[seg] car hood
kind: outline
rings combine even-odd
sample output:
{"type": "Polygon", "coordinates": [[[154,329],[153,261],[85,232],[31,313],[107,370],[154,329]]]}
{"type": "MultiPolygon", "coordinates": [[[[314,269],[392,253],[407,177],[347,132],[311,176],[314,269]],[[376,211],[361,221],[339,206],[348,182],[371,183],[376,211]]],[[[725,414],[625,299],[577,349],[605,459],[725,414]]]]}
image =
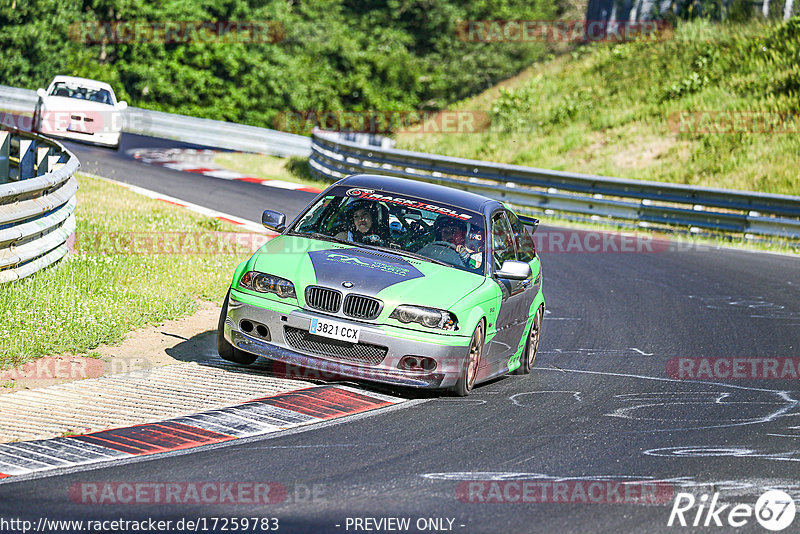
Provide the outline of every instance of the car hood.
{"type": "Polygon", "coordinates": [[[307,286],[314,285],[333,288],[345,293],[355,293],[379,298],[386,303],[395,305],[404,303],[448,309],[467,294],[478,288],[485,280],[483,276],[449,267],[379,251],[308,238],[282,235],[275,238],[264,245],[251,259],[250,269],[286,278],[294,283],[300,302],[304,303],[304,291],[307,286]]]}

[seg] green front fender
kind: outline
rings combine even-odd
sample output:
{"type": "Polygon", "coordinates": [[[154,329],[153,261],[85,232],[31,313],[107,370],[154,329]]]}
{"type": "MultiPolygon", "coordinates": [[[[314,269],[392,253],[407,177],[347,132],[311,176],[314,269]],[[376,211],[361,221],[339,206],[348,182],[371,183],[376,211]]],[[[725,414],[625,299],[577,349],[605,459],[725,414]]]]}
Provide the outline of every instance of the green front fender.
{"type": "Polygon", "coordinates": [[[524,333],[520,340],[517,351],[508,361],[508,372],[515,371],[521,364],[521,357],[523,355],[535,314],[539,307],[544,307],[545,303],[543,292],[543,279],[541,276],[541,264],[538,255],[530,263],[534,280],[538,277],[540,278],[538,292],[533,301],[529,311],[524,333]]]}

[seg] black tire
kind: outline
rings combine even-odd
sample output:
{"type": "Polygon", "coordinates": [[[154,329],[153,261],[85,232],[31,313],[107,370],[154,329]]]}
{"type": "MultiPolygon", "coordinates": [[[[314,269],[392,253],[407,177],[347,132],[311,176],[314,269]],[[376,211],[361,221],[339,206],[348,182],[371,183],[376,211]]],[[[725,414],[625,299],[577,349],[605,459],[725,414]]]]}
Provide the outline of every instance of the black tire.
{"type": "Polygon", "coordinates": [[[230,290],[228,290],[223,304],[218,323],[217,336],[216,345],[217,343],[217,350],[221,358],[233,362],[244,365],[249,365],[256,361],[258,356],[241,350],[234,347],[224,338],[224,324],[226,320],[230,290]]]}
{"type": "Polygon", "coordinates": [[[455,385],[449,389],[454,395],[462,397],[468,395],[473,388],[475,384],[482,354],[485,334],[483,320],[476,327],[472,337],[468,353],[464,360],[460,375],[455,385]]]}
{"type": "Polygon", "coordinates": [[[527,338],[525,348],[521,357],[520,366],[510,374],[521,375],[529,374],[533,366],[536,357],[541,336],[541,328],[543,313],[543,306],[540,306],[536,313],[527,338]]]}

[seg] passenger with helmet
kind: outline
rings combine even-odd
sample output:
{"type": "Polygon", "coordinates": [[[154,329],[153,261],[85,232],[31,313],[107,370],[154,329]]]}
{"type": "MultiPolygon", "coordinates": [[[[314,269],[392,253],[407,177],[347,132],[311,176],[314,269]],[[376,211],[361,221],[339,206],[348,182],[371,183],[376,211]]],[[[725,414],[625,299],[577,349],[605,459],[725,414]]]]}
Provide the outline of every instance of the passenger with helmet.
{"type": "MultiPolygon", "coordinates": [[[[434,232],[436,241],[451,243],[465,265],[469,265],[470,259],[473,255],[482,250],[482,233],[476,233],[468,236],[468,225],[464,221],[445,215],[440,215],[434,222],[434,232]]],[[[477,265],[474,267],[479,267],[482,260],[476,259],[477,265]]]]}
{"type": "Polygon", "coordinates": [[[386,244],[386,232],[382,232],[380,226],[380,219],[377,204],[369,201],[356,201],[348,208],[347,219],[347,230],[337,233],[336,238],[360,243],[376,245],[382,245],[386,244]]]}

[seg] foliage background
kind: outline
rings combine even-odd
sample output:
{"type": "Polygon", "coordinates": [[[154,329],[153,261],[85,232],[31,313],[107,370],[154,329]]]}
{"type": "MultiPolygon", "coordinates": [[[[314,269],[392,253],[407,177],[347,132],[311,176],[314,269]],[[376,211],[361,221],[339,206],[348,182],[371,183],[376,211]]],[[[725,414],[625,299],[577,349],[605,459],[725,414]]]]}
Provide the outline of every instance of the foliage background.
{"type": "Polygon", "coordinates": [[[457,38],[456,30],[459,20],[510,19],[549,19],[566,9],[546,0],[308,0],[216,0],[200,2],[188,0],[14,0],[0,4],[0,84],[33,89],[44,86],[57,74],[76,75],[110,82],[121,98],[138,107],[270,127],[278,112],[298,110],[391,110],[436,109],[480,91],[522,70],[546,52],[542,44],[494,43],[464,43],[457,38]],[[69,38],[70,25],[80,21],[266,21],[281,23],[286,37],[278,43],[112,43],[88,45],[69,38]]]}

